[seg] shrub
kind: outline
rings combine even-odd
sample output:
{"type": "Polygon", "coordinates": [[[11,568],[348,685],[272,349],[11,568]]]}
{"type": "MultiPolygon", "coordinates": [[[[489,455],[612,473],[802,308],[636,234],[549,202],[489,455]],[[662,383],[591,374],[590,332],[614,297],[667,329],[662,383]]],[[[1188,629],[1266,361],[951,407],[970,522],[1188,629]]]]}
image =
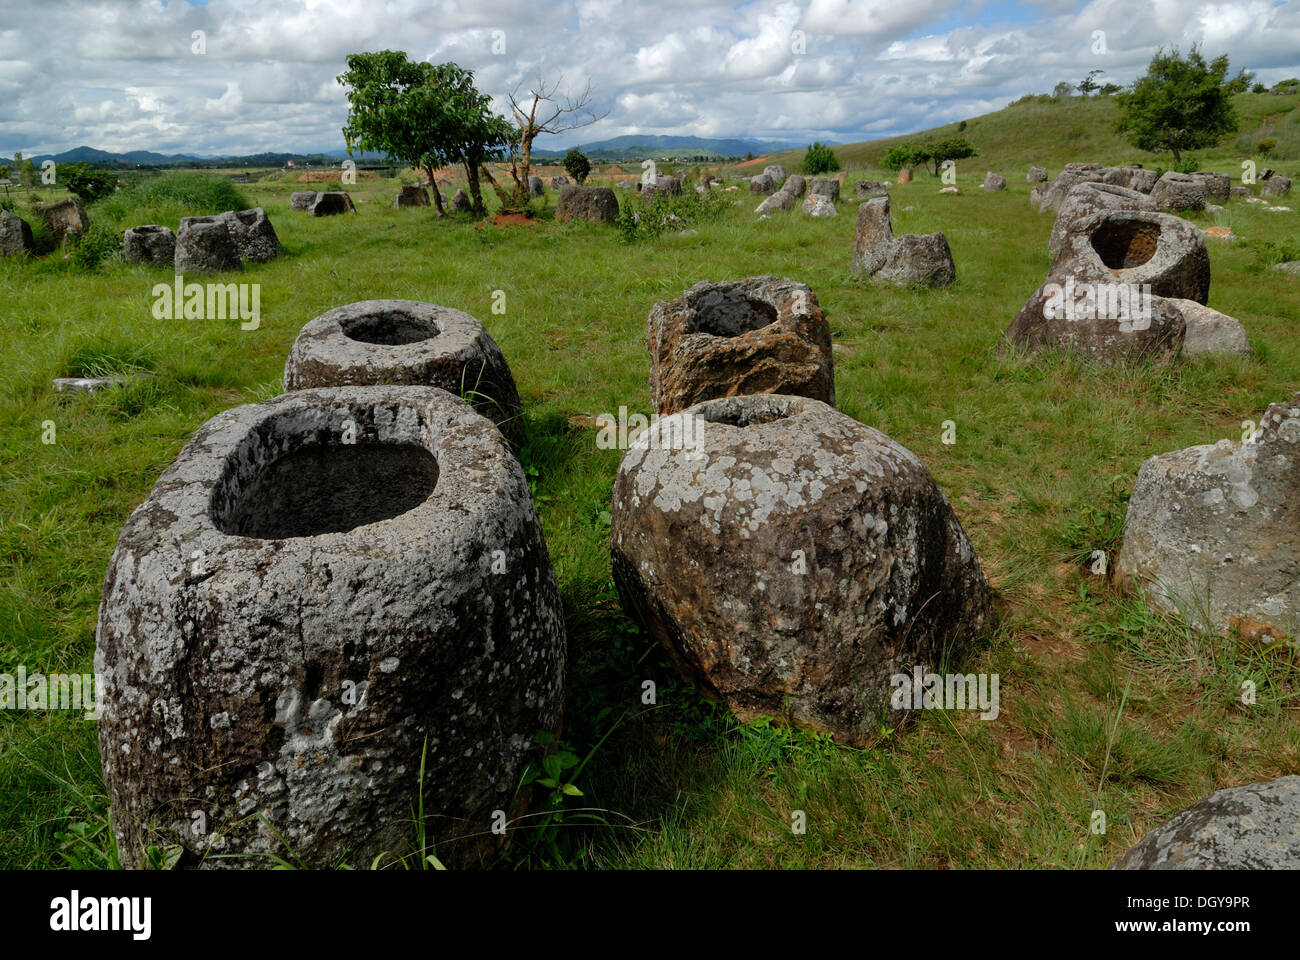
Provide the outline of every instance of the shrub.
{"type": "Polygon", "coordinates": [[[92,226],[88,232],[74,241],[69,255],[72,262],[83,269],[92,270],[97,269],[102,262],[116,258],[120,252],[120,244],[116,234],[108,229],[98,226],[92,226]]]}
{"type": "Polygon", "coordinates": [[[802,170],[803,175],[816,175],[835,172],[841,170],[839,162],[830,146],[814,142],[807,149],[803,159],[802,170]]]}
{"type": "Polygon", "coordinates": [[[1261,155],[1266,156],[1277,147],[1277,138],[1266,138],[1259,140],[1255,147],[1261,155]]]}
{"type": "Polygon", "coordinates": [[[171,172],[142,181],[138,186],[122,192],[119,197],[127,206],[142,207],[160,207],[174,205],[193,211],[190,215],[211,215],[234,209],[248,209],[248,199],[225,177],[198,173],[171,172]]]}
{"type": "Polygon", "coordinates": [[[880,161],[882,168],[895,172],[905,168],[910,170],[924,161],[920,150],[912,144],[908,143],[894,146],[888,149],[880,161]]]}
{"type": "Polygon", "coordinates": [[[624,202],[615,223],[623,243],[631,243],[656,237],[671,229],[679,229],[691,224],[718,219],[733,203],[725,194],[712,192],[702,195],[691,190],[680,195],[657,194],[648,202],[624,202]]]}
{"type": "Polygon", "coordinates": [[[1174,164],[1174,171],[1186,174],[1197,172],[1200,168],[1199,160],[1195,156],[1187,155],[1174,164]]]}
{"type": "Polygon", "coordinates": [[[116,175],[106,170],[96,170],[85,164],[80,163],[62,166],[59,171],[60,179],[69,191],[81,198],[87,204],[93,203],[110,195],[117,189],[118,181],[116,175]]]}
{"type": "Polygon", "coordinates": [[[591,171],[591,164],[589,159],[577,149],[573,148],[568,151],[563,160],[563,166],[566,171],[578,184],[582,184],[591,171]]]}

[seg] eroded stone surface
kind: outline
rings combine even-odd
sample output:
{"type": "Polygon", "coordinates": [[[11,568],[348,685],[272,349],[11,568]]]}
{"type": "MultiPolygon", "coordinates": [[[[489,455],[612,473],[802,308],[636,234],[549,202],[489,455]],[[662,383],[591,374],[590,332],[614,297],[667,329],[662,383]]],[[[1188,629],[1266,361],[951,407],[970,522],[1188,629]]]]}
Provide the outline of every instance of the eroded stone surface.
{"type": "Polygon", "coordinates": [[[516,385],[504,356],[486,328],[468,313],[424,302],[405,300],[372,300],[343,305],[317,317],[300,330],[290,351],[284,373],[286,392],[321,387],[381,384],[434,386],[470,400],[478,411],[498,423],[513,438],[519,435],[521,408],[516,385]]]}
{"type": "Polygon", "coordinates": [[[1205,180],[1189,175],[1167,170],[1159,179],[1152,190],[1151,195],[1161,211],[1204,210],[1207,200],[1207,186],[1205,180]]]}
{"type": "Polygon", "coordinates": [[[834,377],[830,328],[811,288],[794,281],[765,276],[734,282],[695,284],[678,299],[657,303],[649,315],[647,345],[652,359],[650,386],[655,411],[663,416],[707,399],[744,394],[773,393],[796,394],[834,403],[834,377]]]}
{"type": "Polygon", "coordinates": [[[1180,311],[1187,325],[1182,350],[1183,356],[1194,356],[1210,354],[1228,354],[1245,356],[1251,353],[1245,329],[1239,320],[1191,300],[1181,299],[1170,299],[1171,303],[1180,311]]]}
{"type": "Polygon", "coordinates": [[[989,614],[989,593],[977,559],[948,502],[919,458],[889,438],[813,399],[768,394],[707,401],[667,419],[633,443],[621,462],[613,496],[611,538],[614,575],[624,607],[667,649],[681,673],[727,705],[742,722],[769,715],[859,746],[877,732],[881,721],[893,727],[906,716],[889,708],[890,678],[919,664],[935,665],[942,649],[958,654],[979,635],[989,614]],[[696,425],[697,445],[686,449],[666,449],[654,439],[679,428],[688,417],[696,425]]]}
{"type": "Polygon", "coordinates": [[[56,243],[62,245],[69,234],[84,236],[89,229],[90,223],[88,215],[80,197],[73,195],[41,208],[41,214],[56,243]]]}
{"type": "Polygon", "coordinates": [[[337,215],[356,211],[350,196],[346,191],[327,191],[316,193],[308,208],[309,215],[320,216],[337,215]]]}
{"type": "Polygon", "coordinates": [[[945,236],[940,232],[928,235],[904,235],[895,237],[892,232],[889,196],[882,196],[865,201],[858,209],[851,269],[854,276],[867,276],[897,285],[944,286],[951,284],[955,278],[955,265],[945,236]]]}
{"type": "Polygon", "coordinates": [[[145,263],[158,266],[174,266],[176,238],[171,228],[161,225],[143,225],[138,227],[128,228],[124,233],[124,256],[128,264],[145,263]]]}
{"type": "Polygon", "coordinates": [[[254,262],[266,262],[277,257],[280,253],[282,248],[277,235],[263,208],[258,207],[241,211],[227,211],[219,216],[226,221],[241,259],[254,262]]]}
{"type": "Polygon", "coordinates": [[[186,217],[181,219],[174,249],[174,269],[176,274],[201,273],[240,269],[242,265],[239,248],[231,231],[231,223],[223,216],[207,216],[203,217],[186,217]]]}
{"type": "Polygon", "coordinates": [[[315,191],[297,191],[290,194],[290,200],[291,210],[296,211],[305,211],[309,209],[314,201],[317,195],[315,191]]]}
{"type": "Polygon", "coordinates": [[[1132,210],[1156,211],[1156,203],[1146,194],[1119,186],[1089,181],[1075,185],[1060,204],[1049,240],[1049,253],[1055,261],[1063,252],[1070,238],[1069,228],[1077,219],[1102,212],[1132,210]]]}
{"type": "Polygon", "coordinates": [[[1300,776],[1292,775],[1269,782],[1223,789],[1186,809],[1151,831],[1114,863],[1112,869],[1139,870],[1300,870],[1300,776]]]}
{"type": "Polygon", "coordinates": [[[616,221],[619,211],[618,200],[612,189],[606,187],[577,185],[569,184],[561,188],[557,206],[556,219],[562,221],[580,219],[599,224],[612,224],[616,221]]]}
{"type": "Polygon", "coordinates": [[[394,198],[393,208],[430,206],[430,201],[428,190],[419,184],[403,184],[394,198]]]}
{"type": "Polygon", "coordinates": [[[1225,440],[1151,457],[1141,466],[1129,505],[1118,566],[1119,579],[1136,583],[1156,606],[1217,629],[1228,629],[1235,621],[1268,626],[1273,634],[1294,635],[1300,626],[1300,398],[1270,405],[1261,419],[1253,442],[1225,440]]]}
{"type": "MultiPolygon", "coordinates": [[[[436,840],[489,832],[493,809],[508,810],[536,733],[557,730],[566,646],[558,590],[524,475],[496,428],[458,399],[434,388],[364,387],[299,392],[226,411],[202,426],[123,528],[109,565],[97,630],[101,752],[122,862],[140,868],[148,844],[180,844],[192,860],[209,853],[242,855],[237,859],[206,859],[206,866],[265,867],[287,852],[310,867],[367,866],[380,852],[405,853],[425,745],[424,807],[436,840]]],[[[438,846],[439,857],[465,863],[486,851],[438,846]]]]}
{"type": "Polygon", "coordinates": [[[34,237],[29,224],[22,218],[8,211],[0,210],[0,255],[11,256],[23,254],[33,249],[34,243],[34,237]]]}

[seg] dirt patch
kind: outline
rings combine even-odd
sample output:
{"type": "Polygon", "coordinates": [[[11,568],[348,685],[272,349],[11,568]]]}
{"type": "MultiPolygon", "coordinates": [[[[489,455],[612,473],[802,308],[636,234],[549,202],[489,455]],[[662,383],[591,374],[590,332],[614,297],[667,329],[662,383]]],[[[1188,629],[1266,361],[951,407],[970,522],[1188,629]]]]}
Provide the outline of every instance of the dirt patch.
{"type": "Polygon", "coordinates": [[[499,226],[529,226],[536,225],[538,221],[521,213],[510,213],[508,214],[497,214],[490,219],[490,222],[499,226]]]}

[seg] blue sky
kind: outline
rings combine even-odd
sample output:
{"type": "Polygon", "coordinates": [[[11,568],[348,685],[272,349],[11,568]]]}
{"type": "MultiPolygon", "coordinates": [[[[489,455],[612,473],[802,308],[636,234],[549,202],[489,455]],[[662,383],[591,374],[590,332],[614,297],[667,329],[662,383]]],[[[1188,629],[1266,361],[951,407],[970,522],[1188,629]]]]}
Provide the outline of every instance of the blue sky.
{"type": "Polygon", "coordinates": [[[0,0],[0,154],[57,152],[83,143],[104,149],[217,154],[340,148],[346,101],[336,79],[349,52],[401,48],[417,59],[453,60],[475,70],[479,85],[504,109],[506,94],[540,75],[576,90],[590,79],[599,108],[609,115],[595,126],[537,142],[547,149],[634,133],[848,142],[916,130],[994,110],[1027,93],[1050,91],[1061,79],[1076,82],[1094,67],[1119,84],[1139,76],[1157,46],[1201,44],[1207,55],[1228,54],[1234,69],[1245,65],[1267,83],[1300,74],[1300,0],[1042,0],[1033,4],[1008,0],[756,0],[743,4],[661,0],[652,7],[624,0],[172,0],[0,0]],[[1105,53],[1095,52],[1098,30],[1105,35],[1105,53]]]}

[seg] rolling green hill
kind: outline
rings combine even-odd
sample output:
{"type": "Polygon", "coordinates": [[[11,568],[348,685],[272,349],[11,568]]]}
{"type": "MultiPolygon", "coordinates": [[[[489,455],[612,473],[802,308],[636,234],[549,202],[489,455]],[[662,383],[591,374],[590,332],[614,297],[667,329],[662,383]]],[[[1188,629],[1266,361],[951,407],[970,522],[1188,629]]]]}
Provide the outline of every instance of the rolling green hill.
{"type": "MultiPolygon", "coordinates": [[[[967,121],[963,131],[956,122],[901,136],[834,147],[844,169],[879,169],[882,156],[893,145],[961,135],[974,145],[979,156],[963,163],[1001,171],[1022,170],[1033,164],[1045,166],[1053,174],[1069,161],[1096,161],[1105,165],[1139,162],[1149,167],[1169,166],[1173,159],[1167,154],[1150,154],[1133,147],[1112,131],[1119,107],[1111,98],[1096,97],[1059,99],[1045,96],[1024,98],[1002,109],[967,121]]],[[[1222,168],[1225,173],[1248,157],[1256,157],[1255,145],[1266,136],[1277,139],[1271,161],[1300,160],[1300,95],[1240,94],[1232,98],[1239,117],[1238,134],[1212,149],[1192,152],[1201,162],[1203,169],[1222,168]]],[[[791,171],[799,169],[804,150],[768,154],[763,163],[780,163],[791,171]]]]}

